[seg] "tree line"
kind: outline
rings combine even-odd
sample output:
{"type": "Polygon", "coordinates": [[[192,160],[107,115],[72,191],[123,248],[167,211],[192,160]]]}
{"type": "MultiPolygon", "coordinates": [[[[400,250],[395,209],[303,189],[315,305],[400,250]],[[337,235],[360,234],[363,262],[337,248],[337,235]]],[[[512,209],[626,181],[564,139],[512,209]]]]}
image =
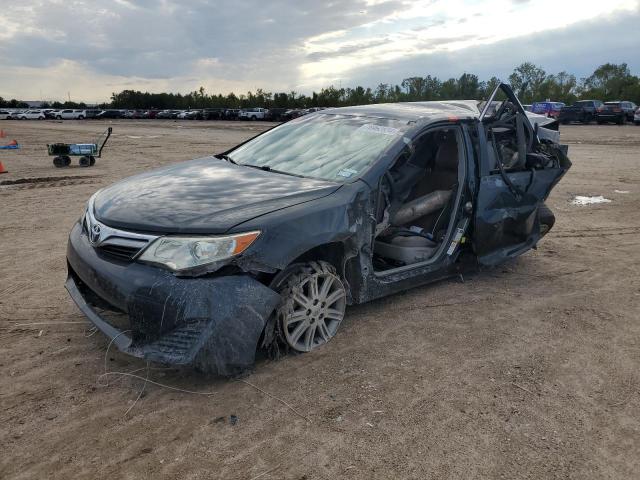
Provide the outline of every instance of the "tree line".
{"type": "MultiPolygon", "coordinates": [[[[346,106],[377,103],[466,99],[486,99],[501,80],[495,77],[481,81],[476,74],[465,73],[459,77],[443,80],[431,75],[410,77],[395,85],[382,83],[373,89],[360,86],[343,88],[327,87],[308,95],[292,92],[273,93],[260,89],[242,94],[208,94],[203,87],[187,94],[173,93],[154,93],[126,90],[112,94],[110,102],[99,105],[100,108],[162,109],[217,108],[247,108],[252,107],[275,108],[300,108],[346,106]]],[[[578,80],[575,75],[563,71],[556,74],[549,74],[541,67],[526,61],[514,69],[507,81],[525,104],[548,99],[570,104],[579,99],[628,100],[640,104],[640,77],[632,75],[627,63],[617,64],[608,63],[600,66],[589,76],[578,80]]],[[[42,107],[61,108],[86,108],[86,103],[54,102],[42,107]]],[[[13,100],[6,101],[0,97],[0,107],[27,108],[26,104],[13,100]]]]}

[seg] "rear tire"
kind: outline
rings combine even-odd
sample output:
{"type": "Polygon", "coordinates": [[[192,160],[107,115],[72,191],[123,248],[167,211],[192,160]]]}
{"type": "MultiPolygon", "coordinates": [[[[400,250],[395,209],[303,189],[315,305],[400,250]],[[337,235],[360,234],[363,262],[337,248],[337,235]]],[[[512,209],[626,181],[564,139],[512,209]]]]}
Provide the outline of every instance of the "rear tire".
{"type": "Polygon", "coordinates": [[[91,156],[89,157],[90,161],[90,166],[94,166],[96,162],[96,160],[94,156],[91,156]]]}
{"type": "Polygon", "coordinates": [[[63,158],[61,157],[57,156],[53,158],[53,163],[56,168],[62,168],[66,166],[63,158]]]}
{"type": "Polygon", "coordinates": [[[550,231],[553,226],[555,222],[555,216],[551,210],[543,203],[538,210],[538,214],[540,226],[540,230],[541,236],[545,235],[550,231]]]}
{"type": "Polygon", "coordinates": [[[79,160],[79,165],[82,167],[87,167],[91,166],[90,158],[86,156],[82,156],[79,160]]]}

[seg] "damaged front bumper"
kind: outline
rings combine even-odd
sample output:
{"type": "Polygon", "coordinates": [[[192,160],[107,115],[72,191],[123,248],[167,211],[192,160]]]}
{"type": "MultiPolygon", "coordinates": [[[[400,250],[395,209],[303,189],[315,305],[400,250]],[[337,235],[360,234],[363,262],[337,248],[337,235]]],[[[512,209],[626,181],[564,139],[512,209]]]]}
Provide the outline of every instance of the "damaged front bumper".
{"type": "Polygon", "coordinates": [[[202,370],[223,375],[231,375],[249,367],[254,363],[257,344],[266,322],[282,297],[249,275],[243,274],[216,277],[180,278],[163,269],[134,262],[112,259],[92,247],[77,223],[70,233],[67,254],[69,275],[65,286],[74,302],[93,324],[108,337],[117,348],[125,353],[152,361],[176,365],[191,365],[202,370]],[[98,312],[102,308],[124,312],[128,318],[127,324],[116,324],[98,312]]]}

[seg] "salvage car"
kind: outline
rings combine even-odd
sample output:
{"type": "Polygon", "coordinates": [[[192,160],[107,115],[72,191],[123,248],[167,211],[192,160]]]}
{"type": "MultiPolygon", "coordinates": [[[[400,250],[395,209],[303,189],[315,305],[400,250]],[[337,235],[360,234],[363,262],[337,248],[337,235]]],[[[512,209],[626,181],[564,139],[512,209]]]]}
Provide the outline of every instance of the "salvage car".
{"type": "Polygon", "coordinates": [[[307,352],[319,348],[336,335],[348,305],[358,304],[461,273],[482,265],[496,265],[534,248],[556,222],[544,200],[570,167],[566,146],[559,145],[558,121],[526,113],[508,85],[502,84],[487,102],[469,101],[424,102],[372,105],[327,109],[281,124],[223,153],[159,169],[124,179],[95,193],[71,231],[67,251],[68,277],[65,286],[83,314],[123,352],[152,361],[193,367],[228,376],[252,367],[257,349],[307,352]],[[108,310],[122,312],[117,318],[104,314],[108,310]]]}
{"type": "Polygon", "coordinates": [[[77,119],[81,120],[86,118],[86,114],[85,110],[64,109],[62,110],[58,110],[51,112],[55,119],[59,120],[68,119],[77,119]]]}
{"type": "Polygon", "coordinates": [[[17,115],[18,120],[25,120],[32,119],[43,120],[46,118],[43,110],[25,110],[17,115]]]}
{"type": "Polygon", "coordinates": [[[121,110],[113,109],[107,109],[109,110],[104,110],[97,114],[95,118],[100,119],[116,119],[123,118],[125,113],[121,110]]]}
{"type": "Polygon", "coordinates": [[[565,106],[561,109],[558,119],[563,124],[567,124],[571,122],[579,122],[584,124],[588,124],[596,119],[597,111],[602,108],[604,102],[597,100],[580,100],[569,106],[565,106]]]}
{"type": "Polygon", "coordinates": [[[524,109],[536,114],[543,115],[548,117],[559,118],[562,109],[566,105],[562,102],[557,102],[546,101],[542,102],[536,102],[532,104],[530,109],[524,109]]]}
{"type": "Polygon", "coordinates": [[[269,111],[265,108],[261,108],[255,107],[257,108],[243,109],[238,113],[238,118],[242,120],[253,120],[251,121],[260,120],[264,120],[267,116],[269,111]]]}
{"type": "Polygon", "coordinates": [[[637,107],[633,102],[627,101],[610,101],[604,103],[602,107],[597,111],[596,120],[598,124],[609,123],[615,123],[619,125],[623,125],[628,121],[633,121],[635,112],[637,107]]]}

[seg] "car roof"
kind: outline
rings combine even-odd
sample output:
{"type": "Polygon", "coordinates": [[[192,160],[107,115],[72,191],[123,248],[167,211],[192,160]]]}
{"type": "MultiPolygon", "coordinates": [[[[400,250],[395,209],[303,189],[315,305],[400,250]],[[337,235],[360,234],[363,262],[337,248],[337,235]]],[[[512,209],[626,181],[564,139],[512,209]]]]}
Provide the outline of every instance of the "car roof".
{"type": "Polygon", "coordinates": [[[407,102],[365,105],[335,108],[328,108],[317,113],[322,114],[330,114],[372,117],[389,118],[408,121],[416,121],[421,120],[429,122],[445,119],[450,117],[467,118],[475,118],[480,115],[480,111],[478,107],[480,101],[474,100],[461,100],[457,101],[441,101],[407,102]]]}

